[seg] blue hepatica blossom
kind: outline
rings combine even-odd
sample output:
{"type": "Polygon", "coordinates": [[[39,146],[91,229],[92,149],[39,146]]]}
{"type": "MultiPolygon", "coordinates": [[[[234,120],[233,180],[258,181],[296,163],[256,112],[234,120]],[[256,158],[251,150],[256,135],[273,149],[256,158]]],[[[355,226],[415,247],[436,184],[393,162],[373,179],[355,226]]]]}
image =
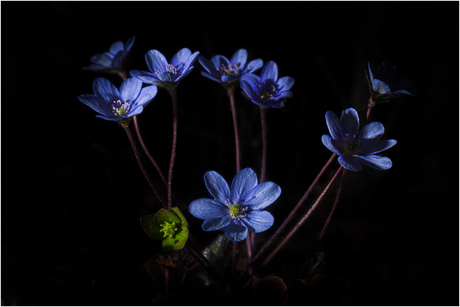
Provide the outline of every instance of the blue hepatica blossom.
{"type": "Polygon", "coordinates": [[[194,67],[191,66],[198,56],[199,52],[192,53],[188,48],[183,48],[173,56],[169,64],[164,55],[157,50],[150,50],[145,55],[146,62],[151,72],[135,70],[130,71],[131,76],[140,80],[145,83],[152,84],[167,88],[174,88],[185,76],[189,74],[194,67]]]}
{"type": "Polygon", "coordinates": [[[397,144],[395,140],[389,140],[379,141],[384,132],[384,128],[382,124],[378,122],[373,122],[366,125],[359,131],[359,119],[358,114],[355,109],[350,108],[342,112],[342,117],[340,120],[334,112],[330,111],[326,112],[326,122],[331,136],[327,135],[322,135],[322,142],[327,148],[339,156],[338,161],[345,168],[351,171],[358,171],[362,170],[362,164],[381,170],[385,170],[392,167],[392,162],[389,158],[375,155],[397,144]]]}
{"type": "Polygon", "coordinates": [[[248,99],[249,99],[254,103],[262,107],[269,108],[280,108],[284,107],[284,101],[294,95],[290,90],[294,83],[294,79],[291,77],[283,77],[278,79],[278,69],[276,63],[269,61],[262,69],[260,77],[250,73],[243,75],[240,80],[240,85],[248,99]]]}
{"type": "Polygon", "coordinates": [[[94,55],[91,59],[92,64],[88,67],[82,68],[85,70],[108,70],[114,72],[120,70],[124,59],[129,52],[132,47],[134,43],[135,37],[133,36],[124,44],[120,41],[113,43],[109,49],[109,51],[101,54],[94,55]]]}
{"type": "Polygon", "coordinates": [[[198,60],[206,71],[201,72],[202,75],[223,85],[230,85],[237,81],[244,75],[248,73],[251,73],[263,67],[263,62],[260,58],[247,63],[247,51],[244,49],[240,49],[231,57],[230,62],[225,56],[217,55],[208,60],[203,56],[199,56],[198,60]]]}
{"type": "Polygon", "coordinates": [[[376,73],[379,79],[375,78],[374,77],[370,67],[370,63],[368,61],[368,67],[370,79],[372,86],[373,91],[379,94],[392,94],[396,93],[414,96],[414,95],[406,90],[404,90],[402,85],[397,82],[396,75],[396,66],[389,61],[385,61],[380,64],[376,73]]]}
{"type": "Polygon", "coordinates": [[[246,238],[248,231],[258,233],[269,229],[273,224],[274,218],[269,212],[262,210],[274,202],[279,196],[281,192],[281,188],[273,182],[265,182],[258,184],[258,180],[254,171],[250,168],[245,168],[238,173],[233,180],[231,190],[226,182],[216,171],[207,171],[204,177],[205,183],[208,190],[214,199],[203,198],[193,201],[189,206],[189,210],[192,215],[198,218],[205,220],[202,225],[203,231],[215,231],[223,228],[227,237],[232,241],[240,241],[246,238]]]}
{"type": "Polygon", "coordinates": [[[126,79],[121,85],[119,90],[108,80],[104,78],[97,78],[93,84],[93,90],[95,95],[87,94],[78,96],[79,100],[100,114],[95,116],[108,120],[119,122],[125,121],[131,117],[139,114],[143,111],[143,107],[153,99],[157,93],[157,87],[153,85],[142,88],[142,82],[133,78],[126,79]]]}

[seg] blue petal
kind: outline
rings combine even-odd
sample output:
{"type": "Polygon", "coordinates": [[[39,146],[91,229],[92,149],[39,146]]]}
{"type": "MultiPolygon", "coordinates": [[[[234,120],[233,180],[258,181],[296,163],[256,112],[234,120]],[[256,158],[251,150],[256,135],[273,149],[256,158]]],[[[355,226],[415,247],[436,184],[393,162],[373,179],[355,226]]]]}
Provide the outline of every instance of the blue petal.
{"type": "Polygon", "coordinates": [[[245,66],[247,61],[247,52],[245,49],[241,49],[237,51],[236,51],[232,57],[231,58],[230,63],[235,64],[239,64],[239,68],[243,70],[245,66]]]}
{"type": "Polygon", "coordinates": [[[172,57],[171,64],[177,67],[181,64],[186,62],[185,61],[191,56],[191,52],[188,48],[184,48],[180,50],[172,57]]]}
{"type": "Polygon", "coordinates": [[[225,233],[229,240],[233,241],[234,242],[238,242],[244,240],[247,236],[247,234],[248,230],[246,226],[239,221],[235,219],[234,218],[229,225],[225,227],[225,233]]]}
{"type": "Polygon", "coordinates": [[[351,138],[352,137],[358,135],[359,131],[359,117],[357,111],[353,108],[349,108],[342,112],[342,117],[341,121],[343,126],[343,134],[349,134],[351,138]]]}
{"type": "Polygon", "coordinates": [[[396,140],[391,139],[389,140],[380,141],[372,145],[365,148],[359,152],[360,154],[364,155],[375,154],[381,152],[390,148],[394,146],[397,142],[396,140]]]}
{"type": "Polygon", "coordinates": [[[124,47],[124,55],[125,57],[128,52],[129,52],[133,45],[135,40],[135,36],[134,36],[130,38],[129,38],[125,44],[124,47]]]}
{"type": "Polygon", "coordinates": [[[360,144],[361,148],[365,150],[368,146],[370,146],[379,141],[382,136],[384,132],[384,127],[381,123],[377,122],[373,122],[364,126],[360,131],[358,136],[358,140],[360,144]]]}
{"type": "Polygon", "coordinates": [[[399,91],[395,91],[395,93],[406,94],[406,95],[415,96],[409,92],[405,90],[397,90],[399,91]]]}
{"type": "Polygon", "coordinates": [[[282,91],[276,95],[276,100],[283,100],[288,99],[293,97],[293,93],[290,91],[286,90],[284,91],[284,90],[282,91]]]}
{"type": "Polygon", "coordinates": [[[130,102],[130,103],[134,102],[139,95],[141,91],[142,87],[142,81],[139,80],[135,78],[127,78],[127,79],[123,81],[120,87],[119,95],[122,101],[125,102],[130,102]]]}
{"type": "Polygon", "coordinates": [[[380,93],[378,94],[383,94],[390,93],[391,91],[389,86],[380,80],[378,79],[374,79],[372,83],[372,86],[374,91],[380,93]]]}
{"type": "Polygon", "coordinates": [[[221,217],[209,218],[204,221],[202,225],[202,229],[205,231],[214,231],[218,230],[227,226],[231,223],[232,219],[230,215],[228,215],[221,217]]]}
{"type": "Polygon", "coordinates": [[[281,78],[277,81],[277,88],[281,90],[287,91],[291,89],[294,84],[294,78],[286,76],[281,78]]]}
{"type": "MultiPolygon", "coordinates": [[[[229,60],[225,57],[221,55],[217,55],[213,57],[212,56],[211,61],[216,71],[222,67],[227,68],[229,63],[229,60]]],[[[221,74],[220,71],[219,74],[221,74]]]]}
{"type": "Polygon", "coordinates": [[[373,81],[374,79],[372,71],[370,67],[370,62],[368,62],[368,69],[371,82],[372,85],[373,83],[373,81]]]}
{"type": "Polygon", "coordinates": [[[341,149],[336,147],[331,141],[332,140],[331,136],[327,135],[323,135],[321,139],[323,144],[331,151],[336,154],[340,156],[342,151],[341,149]]]}
{"type": "Polygon", "coordinates": [[[115,55],[119,51],[123,51],[124,47],[123,43],[120,41],[116,41],[118,42],[113,43],[109,49],[109,52],[115,55]]]}
{"type": "Polygon", "coordinates": [[[149,84],[153,84],[153,82],[157,82],[160,81],[157,75],[156,75],[152,73],[143,71],[135,70],[131,70],[130,73],[130,75],[134,78],[138,79],[143,82],[149,84]]]}
{"type": "Polygon", "coordinates": [[[215,199],[223,204],[230,206],[231,205],[231,197],[230,190],[227,183],[220,174],[214,171],[207,171],[204,176],[205,184],[207,188],[210,193],[215,199]]]}
{"type": "Polygon", "coordinates": [[[362,170],[362,166],[360,162],[357,161],[354,157],[348,156],[339,156],[338,160],[341,165],[346,169],[348,170],[357,172],[362,170]]]}
{"type": "Polygon", "coordinates": [[[267,80],[272,80],[275,84],[278,78],[278,69],[276,63],[272,62],[274,61],[270,61],[266,63],[262,70],[260,77],[261,83],[265,82],[267,80]]]}
{"type": "Polygon", "coordinates": [[[202,76],[206,77],[214,81],[221,83],[222,81],[214,76],[213,76],[207,72],[202,71],[202,73],[201,71],[202,76]]]}
{"type": "Polygon", "coordinates": [[[216,70],[212,62],[207,59],[203,56],[199,56],[198,59],[198,61],[202,66],[208,73],[214,73],[216,70]]]}
{"type": "Polygon", "coordinates": [[[181,70],[183,71],[181,72],[187,72],[187,75],[191,70],[192,68],[189,69],[189,68],[195,61],[198,57],[200,53],[200,52],[197,51],[191,55],[185,60],[184,65],[181,70]]]}
{"type": "Polygon", "coordinates": [[[91,62],[102,66],[108,68],[110,68],[112,64],[112,56],[109,55],[104,53],[105,54],[99,54],[95,55],[91,58],[91,62]]]}
{"type": "Polygon", "coordinates": [[[261,59],[257,59],[248,63],[247,67],[244,69],[243,73],[251,73],[263,67],[263,61],[261,59]]]}
{"type": "Polygon", "coordinates": [[[109,104],[118,100],[119,100],[119,97],[117,88],[108,80],[104,78],[97,78],[93,83],[93,90],[96,96],[101,100],[109,104]]]}
{"type": "Polygon", "coordinates": [[[243,223],[245,223],[248,228],[249,231],[257,233],[262,232],[268,229],[272,226],[274,222],[274,218],[272,214],[267,211],[251,211],[242,219],[243,223]]]}
{"type": "Polygon", "coordinates": [[[389,158],[376,155],[366,155],[360,156],[356,155],[355,157],[362,163],[372,168],[382,170],[386,170],[391,168],[392,166],[392,162],[389,158]]]}
{"type": "Polygon", "coordinates": [[[331,111],[327,111],[325,115],[326,121],[328,128],[329,131],[333,139],[337,140],[342,141],[345,139],[343,135],[342,129],[342,125],[338,117],[335,113],[331,111]]]}
{"type": "Polygon", "coordinates": [[[123,59],[123,52],[121,51],[119,51],[115,56],[113,60],[112,61],[111,67],[116,69],[120,67],[122,63],[123,59]]]}
{"type": "Polygon", "coordinates": [[[145,57],[147,64],[149,68],[152,73],[166,71],[166,67],[168,63],[164,55],[157,50],[149,50],[145,55],[145,57]]]}
{"type": "Polygon", "coordinates": [[[258,183],[257,174],[250,168],[245,168],[238,173],[234,178],[232,183],[231,194],[232,199],[234,204],[239,204],[240,199],[244,199],[247,195],[258,183]]]}
{"type": "Polygon", "coordinates": [[[221,217],[229,215],[229,208],[226,206],[214,200],[206,198],[202,198],[194,201],[189,205],[189,210],[192,215],[198,218],[203,219],[213,218],[217,217],[221,217]]]}
{"type": "Polygon", "coordinates": [[[122,116],[121,118],[125,119],[131,117],[138,115],[141,113],[142,113],[144,107],[141,105],[133,105],[130,110],[127,115],[128,116],[122,116]]]}
{"type": "Polygon", "coordinates": [[[93,95],[87,94],[82,95],[78,96],[78,98],[81,102],[85,104],[97,112],[103,115],[107,115],[112,113],[111,108],[107,103],[101,101],[100,99],[93,95]]]}
{"type": "Polygon", "coordinates": [[[276,184],[272,182],[263,182],[258,185],[254,188],[247,194],[246,198],[241,200],[240,204],[247,205],[252,210],[261,210],[273,203],[277,199],[281,193],[281,188],[276,184]]]}
{"type": "Polygon", "coordinates": [[[240,86],[249,98],[252,99],[253,102],[257,102],[260,100],[260,96],[254,91],[254,87],[252,86],[253,78],[247,78],[247,76],[251,76],[253,74],[245,74],[240,80],[240,86]]]}
{"type": "Polygon", "coordinates": [[[135,104],[138,105],[143,105],[150,102],[156,95],[158,91],[158,90],[157,86],[153,85],[149,86],[148,86],[142,89],[141,92],[136,100],[135,104]]]}

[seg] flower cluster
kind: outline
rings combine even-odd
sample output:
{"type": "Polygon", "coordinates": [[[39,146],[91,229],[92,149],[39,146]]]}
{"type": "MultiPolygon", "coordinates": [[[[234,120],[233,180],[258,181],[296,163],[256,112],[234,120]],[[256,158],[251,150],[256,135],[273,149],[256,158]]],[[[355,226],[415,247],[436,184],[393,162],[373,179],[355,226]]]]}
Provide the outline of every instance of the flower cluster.
{"type": "Polygon", "coordinates": [[[124,60],[131,49],[134,43],[135,38],[133,35],[124,45],[122,41],[118,41],[112,44],[108,51],[101,54],[94,55],[91,59],[92,64],[88,67],[82,68],[86,70],[91,70],[113,72],[119,72],[121,69],[124,60]]]}

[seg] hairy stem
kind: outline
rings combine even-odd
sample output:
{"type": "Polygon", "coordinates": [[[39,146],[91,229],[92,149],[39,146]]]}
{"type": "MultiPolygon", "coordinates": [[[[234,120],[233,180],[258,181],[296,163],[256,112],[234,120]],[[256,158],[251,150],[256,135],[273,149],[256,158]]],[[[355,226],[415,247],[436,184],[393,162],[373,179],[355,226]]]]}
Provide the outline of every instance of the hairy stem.
{"type": "Polygon", "coordinates": [[[266,112],[265,108],[261,107],[260,108],[261,119],[262,133],[262,148],[263,146],[262,153],[262,163],[261,168],[260,183],[264,182],[265,180],[266,168],[267,162],[267,133],[266,116],[266,112]]]}
{"type": "Polygon", "coordinates": [[[173,167],[175,159],[176,152],[177,134],[177,93],[175,88],[171,89],[168,89],[169,92],[172,98],[173,114],[173,138],[171,156],[168,174],[168,182],[167,186],[168,200],[168,209],[171,210],[172,206],[172,179],[173,167]]]}
{"type": "Polygon", "coordinates": [[[230,101],[231,108],[233,121],[235,138],[236,161],[236,165],[237,173],[241,170],[240,158],[240,154],[239,137],[237,120],[236,109],[234,99],[234,87],[230,87],[232,88],[228,88],[228,93],[230,101]]]}

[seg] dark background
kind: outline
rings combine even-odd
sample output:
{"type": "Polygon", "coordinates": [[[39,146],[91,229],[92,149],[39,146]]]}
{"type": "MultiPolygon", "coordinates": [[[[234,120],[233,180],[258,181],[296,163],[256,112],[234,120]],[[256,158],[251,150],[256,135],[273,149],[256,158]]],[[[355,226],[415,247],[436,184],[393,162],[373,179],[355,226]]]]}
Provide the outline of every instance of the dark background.
{"type": "MultiPolygon", "coordinates": [[[[369,60],[374,71],[383,60],[391,60],[397,67],[399,76],[413,79],[420,94],[375,106],[370,119],[385,124],[385,138],[397,139],[398,144],[383,154],[393,160],[393,168],[384,172],[365,167],[360,173],[347,173],[342,197],[321,247],[327,257],[321,272],[332,281],[288,302],[303,305],[458,305],[458,139],[458,37],[458,2],[447,2],[117,2],[2,2],[2,205],[1,268],[2,304],[7,305],[148,305],[159,292],[142,265],[159,250],[159,242],[147,237],[140,226],[139,217],[157,212],[159,205],[140,171],[124,131],[114,123],[95,118],[95,112],[77,100],[77,95],[93,93],[92,84],[96,77],[106,77],[119,87],[120,77],[83,70],[94,54],[105,52],[113,42],[136,36],[130,63],[131,69],[148,70],[143,54],[152,48],[160,51],[169,59],[184,46],[208,58],[221,53],[229,58],[238,48],[248,49],[249,59],[274,60],[279,66],[279,75],[295,77],[294,96],[283,109],[272,109],[267,112],[269,147],[267,177],[282,187],[281,197],[267,209],[275,215],[275,226],[258,237],[264,241],[288,215],[331,154],[321,143],[321,135],[328,133],[324,115],[328,109],[338,113],[351,106],[362,112],[369,96],[364,73],[369,60]]],[[[201,66],[197,60],[193,71],[178,86],[179,121],[178,148],[173,180],[176,203],[185,213],[195,238],[203,248],[216,234],[201,231],[201,220],[192,217],[185,208],[195,199],[209,196],[202,179],[205,172],[213,169],[230,181],[235,174],[233,127],[228,99],[223,88],[200,75],[201,66]]],[[[166,174],[171,147],[172,123],[170,95],[162,89],[139,118],[143,138],[166,174]]],[[[289,263],[295,271],[300,268],[327,216],[334,198],[336,186],[284,251],[274,259],[273,270],[289,263]]],[[[259,171],[261,150],[259,109],[236,91],[243,166],[259,171]]],[[[312,196],[318,195],[340,165],[334,160],[312,196]]],[[[303,206],[298,219],[313,201],[313,196],[303,206]]],[[[146,160],[151,175],[160,187],[159,180],[146,160]]]]}

